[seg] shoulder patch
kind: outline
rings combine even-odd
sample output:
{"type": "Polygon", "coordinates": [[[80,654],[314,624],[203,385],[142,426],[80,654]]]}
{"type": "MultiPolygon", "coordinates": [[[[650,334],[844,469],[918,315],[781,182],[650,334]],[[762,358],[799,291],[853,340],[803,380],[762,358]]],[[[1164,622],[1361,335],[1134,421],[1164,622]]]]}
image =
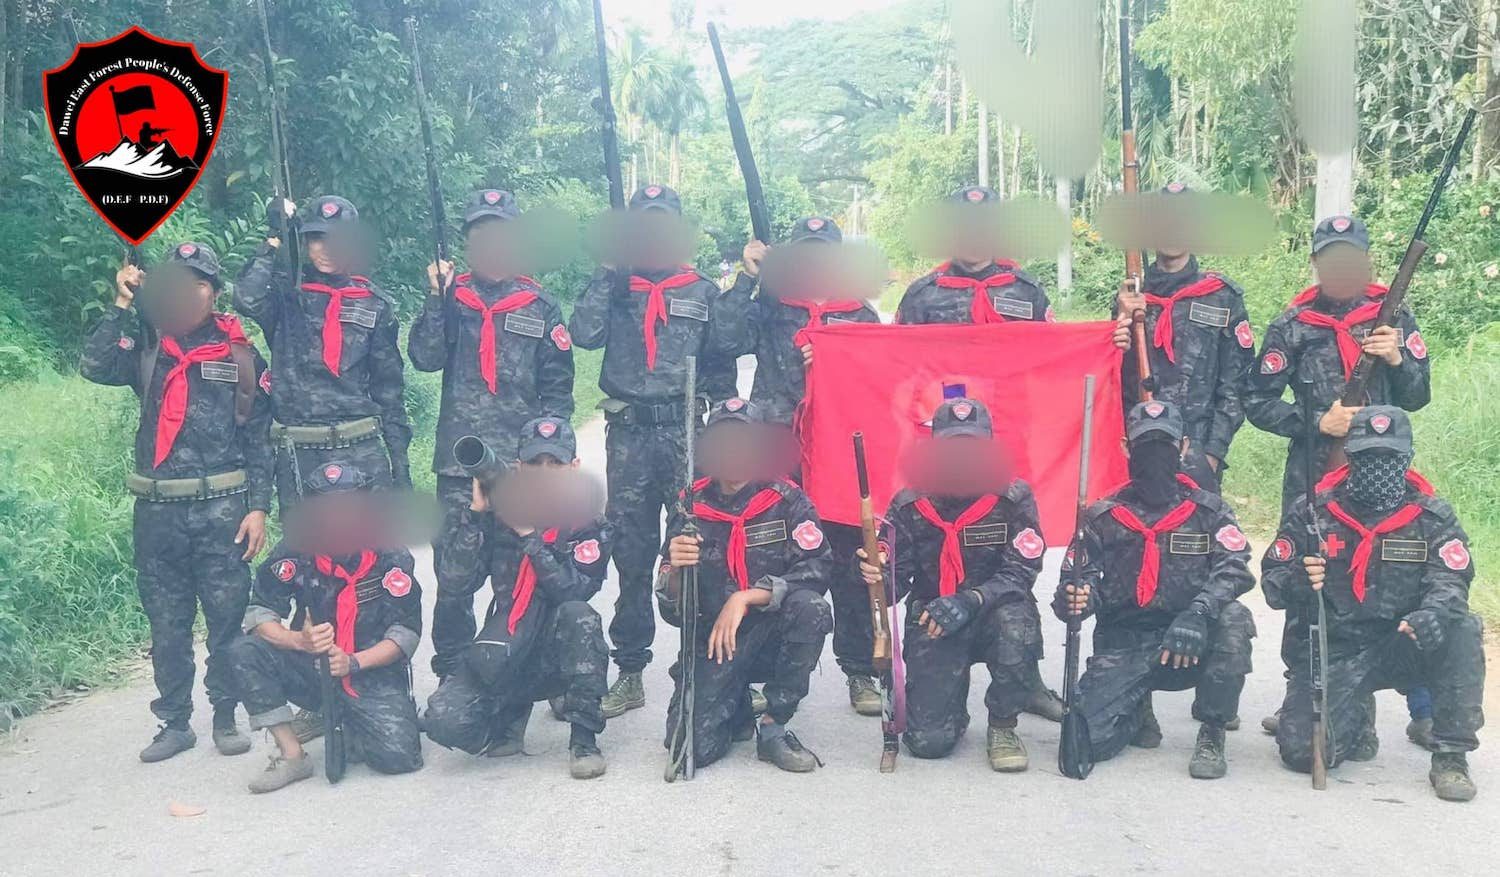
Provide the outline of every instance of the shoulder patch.
{"type": "Polygon", "coordinates": [[[574,562],[585,565],[589,565],[597,562],[601,556],[601,549],[598,539],[589,539],[577,543],[573,549],[574,562]]]}
{"type": "Polygon", "coordinates": [[[551,340],[556,348],[560,351],[569,351],[572,345],[571,338],[565,325],[561,323],[559,323],[553,327],[550,333],[551,340]]]}
{"type": "Polygon", "coordinates": [[[1279,536],[1272,544],[1269,548],[1268,553],[1270,557],[1280,562],[1284,562],[1288,561],[1292,558],[1294,551],[1294,546],[1290,538],[1283,536],[1279,536]]]}
{"type": "Polygon", "coordinates": [[[294,560],[288,558],[276,561],[272,565],[270,569],[274,577],[284,583],[289,582],[296,576],[297,566],[294,560]]]}
{"type": "Polygon", "coordinates": [[[1413,357],[1419,360],[1426,360],[1428,350],[1422,337],[1420,331],[1414,331],[1406,337],[1404,341],[1406,349],[1411,353],[1413,357]]]}
{"type": "Polygon", "coordinates": [[[1456,571],[1461,571],[1469,567],[1471,560],[1468,549],[1462,540],[1455,538],[1449,540],[1439,548],[1438,553],[1447,568],[1456,571]]]}
{"type": "Polygon", "coordinates": [[[392,567],[382,578],[382,586],[394,597],[404,597],[410,592],[412,583],[411,577],[399,567],[392,567]]]}
{"type": "Polygon", "coordinates": [[[271,369],[268,367],[263,369],[258,382],[259,387],[266,395],[270,395],[272,391],[272,382],[271,369]]]}
{"type": "Polygon", "coordinates": [[[1249,542],[1241,530],[1235,524],[1229,524],[1220,528],[1215,534],[1215,538],[1226,550],[1237,551],[1244,549],[1249,542]]]}
{"type": "Polygon", "coordinates": [[[1247,349],[1253,349],[1255,341],[1254,331],[1248,320],[1241,320],[1235,327],[1234,331],[1236,339],[1242,348],[1247,349]]]}
{"type": "Polygon", "coordinates": [[[1012,544],[1021,555],[1028,560],[1035,559],[1041,556],[1045,550],[1045,542],[1035,529],[1029,527],[1020,531],[1012,541],[1012,544]]]}
{"type": "Polygon", "coordinates": [[[823,533],[815,521],[809,519],[803,521],[794,528],[792,534],[793,538],[802,549],[808,551],[815,550],[823,545],[824,539],[823,533]]]}
{"type": "Polygon", "coordinates": [[[129,335],[122,335],[117,342],[118,346],[121,350],[130,351],[134,349],[136,345],[136,343],[133,337],[129,335]]]}
{"type": "Polygon", "coordinates": [[[1286,356],[1282,351],[1274,349],[1268,349],[1262,356],[1259,370],[1261,374],[1268,375],[1278,374],[1285,370],[1287,366],[1286,356]]]}

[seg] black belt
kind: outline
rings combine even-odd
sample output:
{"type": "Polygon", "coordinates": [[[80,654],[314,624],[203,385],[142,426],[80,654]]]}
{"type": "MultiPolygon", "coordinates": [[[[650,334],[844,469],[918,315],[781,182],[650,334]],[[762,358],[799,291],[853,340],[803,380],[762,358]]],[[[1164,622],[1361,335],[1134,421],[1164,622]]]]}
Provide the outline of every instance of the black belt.
{"type": "MultiPolygon", "coordinates": [[[[630,403],[618,411],[606,411],[606,421],[611,424],[634,426],[680,425],[685,423],[686,413],[682,402],[665,402],[652,404],[630,403]]],[[[700,419],[707,407],[706,400],[700,399],[695,402],[696,414],[700,419]]]]}

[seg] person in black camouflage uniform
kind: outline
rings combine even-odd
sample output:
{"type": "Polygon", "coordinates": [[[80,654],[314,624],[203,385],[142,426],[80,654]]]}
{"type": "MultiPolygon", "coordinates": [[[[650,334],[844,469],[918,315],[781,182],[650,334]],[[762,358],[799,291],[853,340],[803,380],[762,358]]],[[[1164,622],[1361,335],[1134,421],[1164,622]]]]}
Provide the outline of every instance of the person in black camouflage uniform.
{"type": "MultiPolygon", "coordinates": [[[[651,602],[652,563],[660,543],[661,510],[672,505],[685,479],[685,366],[688,355],[704,361],[736,355],[744,318],[729,312],[716,284],[696,270],[677,265],[671,255],[651,253],[626,272],[601,267],[578,300],[568,325],[574,342],[582,349],[604,349],[599,385],[608,397],[605,401],[608,499],[607,515],[614,530],[614,562],[619,575],[619,590],[609,634],[620,675],[603,702],[607,719],[645,704],[641,672],[650,661],[656,623],[651,602]]],[[[665,238],[681,225],[681,200],[670,188],[652,184],[633,194],[628,209],[633,221],[644,226],[660,222],[665,238]]]]}
{"type": "MultiPolygon", "coordinates": [[[[601,517],[576,525],[537,528],[528,524],[518,528],[491,511],[486,487],[471,481],[471,504],[447,522],[437,574],[470,601],[488,577],[494,592],[484,627],[471,645],[457,655],[455,669],[429,698],[422,726],[434,743],[499,758],[523,752],[524,732],[534,701],[559,698],[558,717],[571,723],[570,774],[577,779],[602,776],[606,766],[595,739],[605,723],[600,704],[606,688],[608,659],[601,617],[587,602],[601,589],[610,557],[610,529],[601,517]],[[491,643],[507,643],[499,653],[491,643]]],[[[567,420],[546,416],[526,423],[520,433],[519,467],[539,473],[577,469],[576,440],[567,420]]]]}
{"type": "MultiPolygon", "coordinates": [[[[472,482],[454,458],[453,444],[464,436],[477,436],[503,460],[514,460],[517,438],[526,422],[541,415],[569,419],[574,409],[572,343],[559,306],[529,277],[515,275],[507,262],[506,224],[520,215],[513,195],[498,189],[484,189],[471,194],[463,215],[470,272],[452,277],[452,264],[428,266],[429,294],[408,336],[408,354],[416,370],[444,372],[433,464],[447,533],[454,519],[469,506],[472,482]]],[[[475,631],[472,594],[442,575],[444,543],[441,538],[433,544],[437,579],[437,597],[432,621],[433,671],[440,679],[453,673],[456,652],[473,638],[475,631]]]]}
{"type": "MultiPolygon", "coordinates": [[[[903,643],[906,666],[907,729],[902,739],[917,758],[944,758],[955,748],[970,723],[967,707],[971,665],[984,662],[991,678],[985,699],[988,715],[986,746],[990,768],[1003,772],[1021,772],[1030,765],[1026,748],[1016,732],[1017,718],[1030,698],[1028,670],[1042,655],[1040,620],[1033,592],[1045,549],[1035,498],[1027,482],[1014,478],[992,478],[982,467],[994,440],[990,413],[980,401],[964,398],[947,399],[932,416],[932,452],[957,471],[942,484],[903,488],[892,499],[881,535],[882,563],[896,599],[908,599],[903,643]]],[[[882,586],[881,569],[866,561],[861,548],[859,568],[867,587],[882,586]]]]}
{"type": "MultiPolygon", "coordinates": [[[[1478,747],[1477,731],[1483,725],[1484,659],[1482,621],[1470,611],[1468,599],[1474,573],[1467,537],[1454,512],[1410,466],[1414,447],[1409,417],[1396,406],[1376,405],[1359,409],[1347,429],[1348,468],[1335,471],[1317,485],[1311,510],[1304,498],[1296,501],[1262,561],[1262,582],[1267,602],[1274,608],[1298,609],[1300,617],[1316,617],[1315,590],[1322,590],[1326,610],[1328,671],[1324,680],[1330,745],[1325,747],[1328,768],[1351,758],[1372,721],[1370,695],[1380,689],[1426,687],[1432,694],[1431,783],[1440,799],[1462,801],[1473,799],[1477,790],[1468,772],[1466,753],[1478,747]]],[[[1295,771],[1310,771],[1312,730],[1311,666],[1306,652],[1292,665],[1276,737],[1282,760],[1295,771]]]]}
{"type": "Polygon", "coordinates": [[[189,725],[195,669],[192,627],[200,603],[206,621],[208,658],[204,681],[214,710],[213,739],[220,753],[243,754],[251,743],[235,726],[235,700],[226,676],[225,653],[237,630],[250,590],[249,560],[262,549],[272,490],[272,454],[268,438],[271,402],[259,386],[266,365],[233,316],[211,312],[220,287],[218,258],[208,246],[187,241],[171,249],[166,265],[153,277],[143,302],[154,331],[140,324],[130,306],[145,275],[129,264],[117,274],[117,298],[85,343],[80,369],[84,378],[103,385],[131,387],[142,400],[129,488],[135,496],[134,557],[139,595],[150,625],[153,672],[159,695],[150,708],[164,724],[140,758],[148,763],[162,760],[194,746],[197,740],[189,725]]]}
{"type": "Polygon", "coordinates": [[[407,451],[412,436],[404,403],[403,364],[398,345],[398,320],[394,302],[362,276],[353,275],[359,215],[353,204],[338,196],[317,197],[299,225],[306,252],[300,280],[287,276],[285,260],[276,258],[281,241],[269,237],[242,271],[234,287],[234,307],[259,325],[271,346],[272,441],[276,448],[278,500],[282,515],[297,501],[298,480],[334,458],[351,463],[372,474],[378,485],[411,488],[407,451]]]}
{"type": "Polygon", "coordinates": [[[410,685],[410,658],[419,645],[422,627],[421,588],[415,577],[413,557],[402,547],[357,547],[359,533],[370,529],[365,521],[347,521],[354,509],[339,506],[342,497],[374,488],[379,480],[346,461],[330,461],[309,475],[305,483],[306,502],[296,512],[294,537],[277,545],[259,567],[243,622],[244,635],[233,641],[227,653],[234,692],[246,706],[252,729],[266,728],[280,749],[267,768],[248,784],[252,793],[270,792],[313,775],[314,769],[293,728],[290,702],[318,712],[324,705],[319,656],[326,655],[337,689],[350,760],[361,760],[377,773],[396,774],[419,770],[423,765],[417,716],[410,685]]]}
{"type": "Polygon", "coordinates": [[[1079,684],[1080,710],[1087,721],[1095,761],[1112,759],[1129,744],[1142,745],[1142,731],[1151,726],[1150,748],[1160,743],[1160,732],[1148,710],[1151,691],[1196,689],[1192,715],[1202,723],[1188,771],[1193,778],[1214,779],[1226,774],[1225,727],[1238,713],[1238,702],[1252,662],[1253,617],[1238,598],[1253,587],[1248,542],[1232,511],[1216,493],[1201,489],[1180,471],[1185,428],[1177,406],[1156,400],[1133,406],[1127,418],[1131,479],[1123,489],[1089,506],[1064,562],[1052,609],[1059,619],[1096,615],[1092,654],[1079,684]]]}

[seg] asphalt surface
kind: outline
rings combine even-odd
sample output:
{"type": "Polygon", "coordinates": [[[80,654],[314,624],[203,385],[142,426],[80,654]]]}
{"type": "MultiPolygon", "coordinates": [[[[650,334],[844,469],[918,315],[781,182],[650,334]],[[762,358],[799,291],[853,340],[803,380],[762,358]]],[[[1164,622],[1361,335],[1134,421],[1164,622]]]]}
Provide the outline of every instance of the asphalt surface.
{"type": "MultiPolygon", "coordinates": [[[[275,747],[260,733],[250,754],[228,759],[212,750],[207,704],[198,685],[197,748],[162,764],[144,765],[135,756],[156,729],[146,706],[154,693],[148,675],[22,721],[0,744],[0,874],[505,874],[1010,873],[1047,874],[1198,873],[1491,873],[1500,856],[1500,758],[1488,747],[1470,757],[1481,796],[1465,806],[1435,800],[1426,781],[1428,755],[1404,740],[1405,704],[1393,691],[1379,695],[1380,755],[1373,763],[1341,765],[1324,793],[1311,790],[1306,776],[1284,770],[1258,722],[1281,701],[1280,617],[1251,594],[1257,622],[1256,665],[1242,699],[1243,729],[1228,736],[1229,777],[1211,782],[1191,780],[1186,770],[1197,730],[1188,713],[1192,692],[1155,695],[1165,741],[1156,751],[1129,749],[1081,783],[1061,777],[1056,768],[1057,725],[1023,715],[1019,730],[1032,754],[1031,770],[1015,776],[990,772],[984,754],[985,670],[976,667],[969,708],[976,721],[949,759],[923,762],[903,752],[895,775],[878,774],[879,723],[853,714],[830,647],[792,728],[827,764],[812,775],[788,775],[755,759],[753,744],[743,744],[689,783],[664,784],[661,742],[676,630],[659,624],[655,660],[647,672],[647,706],[612,721],[600,740],[610,771],[597,781],[572,781],[567,774],[567,726],[551,719],[544,703],[534,709],[524,756],[487,760],[425,744],[426,768],[413,775],[386,778],[357,765],[337,788],[321,779],[321,743],[309,744],[320,775],[272,795],[251,796],[244,787],[275,747]],[[168,814],[173,801],[205,810],[186,819],[168,814]]],[[[1046,621],[1045,677],[1061,680],[1063,627],[1046,621]]],[[[603,427],[595,424],[579,434],[586,468],[602,472],[603,427]]],[[[426,646],[415,661],[418,704],[435,688],[426,646]]],[[[1037,591],[1051,594],[1059,552],[1052,551],[1037,591]]],[[[615,591],[613,580],[593,603],[608,618],[615,591]]],[[[433,585],[426,553],[419,559],[430,610],[433,585]]]]}

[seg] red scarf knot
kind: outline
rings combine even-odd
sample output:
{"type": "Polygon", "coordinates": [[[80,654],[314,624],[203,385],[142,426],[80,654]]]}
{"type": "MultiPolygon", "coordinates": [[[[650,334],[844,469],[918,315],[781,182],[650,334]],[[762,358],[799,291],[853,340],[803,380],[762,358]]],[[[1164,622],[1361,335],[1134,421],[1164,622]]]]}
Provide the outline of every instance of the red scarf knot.
{"type": "Polygon", "coordinates": [[[665,296],[666,291],[685,287],[697,282],[702,278],[695,272],[685,271],[658,282],[636,275],[632,276],[629,283],[631,291],[644,293],[648,295],[644,318],[643,329],[647,370],[654,371],[657,356],[658,344],[656,335],[657,323],[666,324],[670,318],[665,296]]]}
{"type": "MultiPolygon", "coordinates": [[[[343,335],[343,330],[340,316],[344,300],[369,298],[373,295],[371,289],[360,285],[337,287],[315,282],[304,282],[301,287],[304,291],[327,295],[328,303],[325,309],[322,331],[323,360],[329,372],[336,377],[340,376],[343,335]]],[[[364,279],[355,277],[360,281],[364,279]]]]}
{"type": "Polygon", "coordinates": [[[1121,525],[1143,537],[1143,552],[1141,569],[1137,579],[1136,594],[1138,606],[1145,607],[1151,602],[1157,590],[1161,563],[1159,536],[1172,532],[1183,524],[1194,514],[1198,507],[1193,499],[1186,499],[1167,513],[1153,525],[1148,526],[1128,508],[1122,505],[1111,507],[1111,514],[1121,525]]]}
{"type": "Polygon", "coordinates": [[[1353,595],[1358,602],[1363,603],[1367,592],[1368,568],[1377,537],[1396,531],[1413,522],[1421,513],[1422,507],[1415,503],[1407,504],[1372,528],[1366,527],[1346,511],[1335,500],[1327,503],[1327,510],[1333,517],[1352,529],[1360,538],[1350,564],[1353,595]]]}
{"type": "Polygon", "coordinates": [[[1174,328],[1174,305],[1180,301],[1209,295],[1225,287],[1223,280],[1217,276],[1210,274],[1199,280],[1182,288],[1167,296],[1161,296],[1148,293],[1143,296],[1146,302],[1160,307],[1153,338],[1153,345],[1163,350],[1169,362],[1175,363],[1174,328]]]}
{"type": "MultiPolygon", "coordinates": [[[[736,515],[722,511],[701,501],[695,501],[692,514],[705,520],[732,524],[726,553],[729,572],[741,591],[749,588],[749,578],[746,555],[747,549],[747,539],[746,526],[747,522],[776,506],[782,498],[781,491],[768,486],[753,496],[746,505],[744,511],[736,515]]],[[[700,489],[695,482],[695,491],[700,489]]]]}
{"type": "Polygon", "coordinates": [[[1346,380],[1350,377],[1362,351],[1362,345],[1353,335],[1352,330],[1355,326],[1374,320],[1380,312],[1381,304],[1380,300],[1371,300],[1353,309],[1342,319],[1311,309],[1304,309],[1298,313],[1296,319],[1304,324],[1331,329],[1335,334],[1336,343],[1346,380]]]}
{"type": "Polygon", "coordinates": [[[238,320],[230,315],[214,314],[214,320],[218,327],[228,337],[226,341],[203,345],[184,352],[176,339],[169,336],[163,336],[160,341],[159,350],[176,361],[164,376],[162,397],[158,413],[153,461],[153,468],[159,467],[169,455],[184,424],[188,405],[189,389],[188,369],[195,364],[225,359],[231,355],[231,345],[248,346],[248,341],[238,320]]]}
{"type": "MultiPolygon", "coordinates": [[[[473,289],[466,285],[457,285],[454,291],[454,298],[458,303],[479,313],[481,320],[478,351],[480,373],[489,391],[493,396],[497,391],[497,338],[494,320],[495,315],[516,311],[529,305],[539,299],[535,290],[524,288],[510,294],[488,306],[473,289]]],[[[518,286],[525,278],[516,278],[518,286]]]]}
{"type": "MultiPolygon", "coordinates": [[[[1009,271],[1003,271],[982,279],[948,274],[951,262],[939,267],[939,275],[936,279],[936,285],[941,288],[970,290],[972,295],[971,310],[971,319],[974,324],[981,325],[1006,322],[1007,318],[995,310],[991,294],[991,290],[1008,286],[1017,282],[1017,276],[1009,271]]],[[[1015,269],[1015,264],[997,260],[997,266],[1015,269]]]]}
{"type": "MultiPolygon", "coordinates": [[[[377,554],[371,550],[363,550],[357,568],[351,573],[326,555],[316,555],[315,566],[321,574],[339,579],[344,585],[337,594],[335,620],[335,643],[344,654],[352,655],[357,651],[355,643],[355,625],[358,614],[358,604],[357,583],[367,575],[377,560],[377,554]]],[[[349,675],[341,680],[344,691],[351,697],[358,697],[349,675]]]]}
{"type": "MultiPolygon", "coordinates": [[[[508,618],[507,631],[514,636],[519,622],[525,615],[533,598],[536,582],[536,572],[530,556],[523,553],[512,593],[512,605],[508,618]]],[[[543,542],[547,545],[554,545],[558,536],[558,528],[552,528],[542,534],[543,542]]]]}
{"type": "Polygon", "coordinates": [[[807,311],[808,315],[806,324],[793,335],[793,344],[799,348],[806,346],[809,342],[808,334],[810,330],[825,325],[825,315],[832,313],[850,313],[859,311],[865,306],[863,302],[851,300],[827,301],[797,300],[784,298],[780,301],[787,306],[807,311]]]}
{"type": "Polygon", "coordinates": [[[942,519],[928,497],[920,499],[912,506],[918,514],[943,533],[939,570],[939,596],[949,596],[954,594],[966,575],[959,534],[962,529],[982,519],[992,511],[1000,498],[994,494],[987,494],[980,497],[951,522],[942,519]]]}

